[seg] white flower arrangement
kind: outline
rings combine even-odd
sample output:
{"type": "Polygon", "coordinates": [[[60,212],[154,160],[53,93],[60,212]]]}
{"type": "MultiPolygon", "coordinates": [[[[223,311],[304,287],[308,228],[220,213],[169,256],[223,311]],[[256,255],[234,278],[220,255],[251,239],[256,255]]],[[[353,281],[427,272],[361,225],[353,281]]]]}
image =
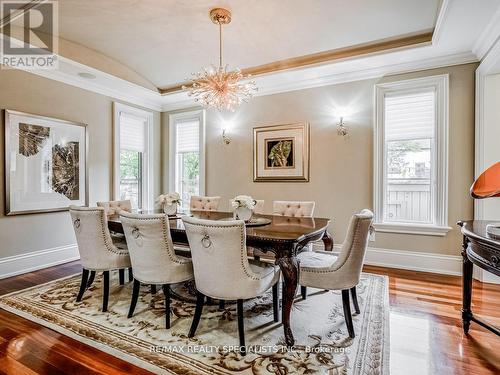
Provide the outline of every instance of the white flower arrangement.
{"type": "Polygon", "coordinates": [[[250,196],[243,195],[239,195],[232,199],[231,200],[231,205],[234,211],[235,210],[239,208],[247,208],[251,210],[255,209],[256,201],[250,196]]]}
{"type": "Polygon", "coordinates": [[[163,194],[159,196],[158,197],[156,201],[161,205],[167,205],[180,204],[181,201],[180,196],[177,192],[172,192],[174,193],[163,194]]]}

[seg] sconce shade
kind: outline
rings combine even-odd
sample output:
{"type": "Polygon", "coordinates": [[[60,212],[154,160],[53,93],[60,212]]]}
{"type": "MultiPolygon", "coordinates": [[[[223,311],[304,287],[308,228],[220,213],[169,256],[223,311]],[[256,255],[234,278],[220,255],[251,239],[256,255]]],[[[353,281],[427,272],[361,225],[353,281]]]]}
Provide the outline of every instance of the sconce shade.
{"type": "Polygon", "coordinates": [[[471,196],[476,199],[480,199],[492,197],[500,197],[500,162],[497,162],[484,171],[476,180],[473,184],[470,190],[471,196]]]}

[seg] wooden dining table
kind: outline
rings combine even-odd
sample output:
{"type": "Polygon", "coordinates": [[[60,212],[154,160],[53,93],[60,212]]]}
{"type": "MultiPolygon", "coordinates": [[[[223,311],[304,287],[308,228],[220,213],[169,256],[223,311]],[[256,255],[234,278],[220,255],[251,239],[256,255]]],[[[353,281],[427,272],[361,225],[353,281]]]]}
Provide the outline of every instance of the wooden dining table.
{"type": "MultiPolygon", "coordinates": [[[[333,250],[333,239],[327,230],[331,220],[326,218],[306,217],[294,217],[271,215],[254,215],[258,218],[267,218],[269,223],[261,226],[246,226],[246,240],[247,246],[259,249],[263,252],[273,253],[275,258],[275,264],[279,266],[282,272],[284,283],[284,287],[282,291],[282,321],[286,343],[289,347],[294,345],[294,338],[290,323],[290,313],[297,289],[299,276],[299,264],[296,256],[305,249],[310,242],[323,240],[325,250],[329,251],[333,250]]],[[[180,217],[184,215],[189,215],[199,219],[216,220],[229,220],[234,214],[230,212],[208,211],[194,211],[182,213],[169,220],[171,236],[174,243],[189,245],[183,223],[180,217]]],[[[123,233],[123,229],[119,216],[108,217],[108,226],[111,231],[123,233]]],[[[159,213],[161,211],[141,211],[146,214],[159,213]]]]}

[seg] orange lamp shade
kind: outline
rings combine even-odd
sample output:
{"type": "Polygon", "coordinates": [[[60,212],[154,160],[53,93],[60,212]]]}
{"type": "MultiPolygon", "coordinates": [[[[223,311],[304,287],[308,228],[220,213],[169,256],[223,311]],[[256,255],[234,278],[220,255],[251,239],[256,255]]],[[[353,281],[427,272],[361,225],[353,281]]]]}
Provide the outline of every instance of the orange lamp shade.
{"type": "Polygon", "coordinates": [[[500,197],[500,162],[497,162],[484,171],[476,180],[473,184],[470,190],[471,196],[476,199],[480,199],[492,197],[500,197]]]}

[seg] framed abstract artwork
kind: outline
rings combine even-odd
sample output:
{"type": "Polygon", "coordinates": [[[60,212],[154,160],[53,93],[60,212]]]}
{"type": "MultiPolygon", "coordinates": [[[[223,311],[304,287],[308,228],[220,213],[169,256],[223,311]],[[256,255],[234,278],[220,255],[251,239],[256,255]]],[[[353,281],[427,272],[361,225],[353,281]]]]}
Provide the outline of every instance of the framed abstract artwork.
{"type": "Polygon", "coordinates": [[[309,181],[309,123],[297,123],[292,124],[258,127],[254,128],[254,181],[258,182],[267,181],[300,181],[305,182],[309,181]]]}
{"type": "Polygon", "coordinates": [[[67,210],[70,205],[88,205],[88,181],[87,154],[88,142],[86,125],[72,122],[9,110],[5,110],[5,188],[6,214],[10,215],[67,210]]]}

